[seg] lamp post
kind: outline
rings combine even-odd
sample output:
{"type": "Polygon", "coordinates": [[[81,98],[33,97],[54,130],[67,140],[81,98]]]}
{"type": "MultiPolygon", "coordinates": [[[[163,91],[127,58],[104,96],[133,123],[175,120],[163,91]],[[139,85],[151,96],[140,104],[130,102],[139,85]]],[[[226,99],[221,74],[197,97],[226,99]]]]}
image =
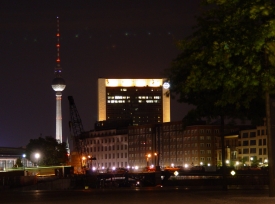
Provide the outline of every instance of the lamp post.
{"type": "Polygon", "coordinates": [[[250,160],[250,166],[252,166],[253,161],[253,157],[251,157],[250,160]]]}
{"type": "Polygon", "coordinates": [[[82,166],[83,168],[86,167],[86,157],[84,155],[82,158],[82,166]]]}
{"type": "Polygon", "coordinates": [[[24,154],[22,155],[23,159],[22,163],[23,165],[23,170],[25,170],[26,164],[26,154],[24,154]]]}
{"type": "Polygon", "coordinates": [[[230,166],[229,165],[229,160],[226,160],[226,165],[230,166]]]}
{"type": "Polygon", "coordinates": [[[36,163],[37,161],[37,168],[38,166],[38,161],[40,157],[40,154],[39,153],[35,153],[36,163]]]}
{"type": "Polygon", "coordinates": [[[151,156],[151,154],[148,154],[146,155],[147,167],[149,167],[149,159],[151,156]]]}
{"type": "Polygon", "coordinates": [[[155,168],[157,166],[157,162],[156,161],[157,157],[157,153],[156,152],[154,153],[155,159],[155,168]]]}

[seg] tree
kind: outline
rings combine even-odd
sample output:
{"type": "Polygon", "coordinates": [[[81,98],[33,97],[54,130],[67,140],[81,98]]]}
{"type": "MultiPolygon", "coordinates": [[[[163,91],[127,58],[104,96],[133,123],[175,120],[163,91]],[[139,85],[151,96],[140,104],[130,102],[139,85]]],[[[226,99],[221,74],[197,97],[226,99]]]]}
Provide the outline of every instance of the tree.
{"type": "Polygon", "coordinates": [[[59,143],[56,139],[52,137],[47,136],[44,138],[40,137],[37,139],[31,139],[29,143],[26,147],[26,158],[40,165],[50,166],[53,165],[60,165],[65,164],[68,160],[67,152],[66,147],[66,143],[59,143]],[[39,158],[35,158],[35,156],[36,152],[37,153],[41,154],[39,158]]]}
{"type": "Polygon", "coordinates": [[[23,167],[22,161],[21,158],[17,158],[15,163],[15,167],[23,167]]]}
{"type": "MultiPolygon", "coordinates": [[[[197,19],[197,24],[195,32],[189,37],[179,43],[182,52],[174,62],[172,67],[168,72],[168,77],[171,83],[171,91],[179,95],[179,100],[196,105],[199,110],[208,114],[215,116],[219,111],[221,118],[231,112],[227,110],[234,108],[240,112],[243,116],[255,118],[255,113],[250,109],[256,104],[262,104],[265,99],[266,116],[268,125],[269,142],[267,143],[271,144],[270,130],[270,114],[269,95],[273,92],[275,83],[275,71],[274,67],[275,57],[275,45],[274,41],[275,37],[275,8],[273,3],[268,0],[252,0],[248,1],[238,0],[203,0],[205,10],[197,19]],[[210,97],[204,102],[198,98],[206,92],[210,97]],[[205,112],[205,110],[210,110],[210,113],[205,112]]],[[[269,146],[270,176],[270,196],[275,196],[273,176],[274,171],[271,150],[271,146],[269,146]]],[[[260,116],[263,113],[258,112],[260,116]]],[[[238,112],[234,111],[234,115],[238,112]]]]}

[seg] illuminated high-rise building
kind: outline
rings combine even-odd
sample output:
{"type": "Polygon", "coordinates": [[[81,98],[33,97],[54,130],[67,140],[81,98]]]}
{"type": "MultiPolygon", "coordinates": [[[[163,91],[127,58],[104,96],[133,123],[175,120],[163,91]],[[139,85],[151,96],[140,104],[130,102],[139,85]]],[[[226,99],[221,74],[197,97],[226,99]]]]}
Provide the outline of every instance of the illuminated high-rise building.
{"type": "Polygon", "coordinates": [[[66,87],[64,79],[62,77],[62,69],[60,65],[60,43],[59,23],[59,19],[57,16],[57,35],[56,33],[57,40],[56,49],[57,47],[57,52],[56,67],[54,73],[55,77],[52,82],[52,87],[53,89],[56,93],[56,139],[60,142],[62,143],[62,113],[61,104],[62,96],[62,92],[65,88],[66,87]]]}
{"type": "Polygon", "coordinates": [[[170,122],[170,96],[168,91],[169,87],[169,83],[164,80],[166,79],[114,79],[98,78],[98,121],[111,120],[132,120],[133,125],[139,125],[151,123],[157,123],[170,122]]]}

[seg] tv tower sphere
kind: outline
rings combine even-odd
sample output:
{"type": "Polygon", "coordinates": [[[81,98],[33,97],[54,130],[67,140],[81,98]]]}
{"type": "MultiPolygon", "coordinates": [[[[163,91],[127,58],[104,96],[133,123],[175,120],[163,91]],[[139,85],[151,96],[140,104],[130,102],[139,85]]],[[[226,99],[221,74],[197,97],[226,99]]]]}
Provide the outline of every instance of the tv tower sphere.
{"type": "Polygon", "coordinates": [[[66,87],[65,82],[63,78],[61,78],[57,77],[59,78],[54,78],[52,82],[52,87],[54,91],[59,92],[63,91],[65,88],[66,87]]]}

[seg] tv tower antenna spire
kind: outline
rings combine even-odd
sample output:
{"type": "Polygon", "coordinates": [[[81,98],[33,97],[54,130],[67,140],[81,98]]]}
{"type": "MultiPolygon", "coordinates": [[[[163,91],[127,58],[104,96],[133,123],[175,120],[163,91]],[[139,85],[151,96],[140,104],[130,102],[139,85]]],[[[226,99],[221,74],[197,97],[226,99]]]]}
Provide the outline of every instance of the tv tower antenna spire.
{"type": "Polygon", "coordinates": [[[60,142],[62,143],[62,111],[61,107],[62,93],[66,86],[64,79],[62,77],[62,69],[60,65],[60,41],[59,22],[59,17],[57,17],[57,32],[56,36],[57,38],[57,42],[56,44],[57,52],[56,67],[54,73],[55,77],[52,82],[52,87],[53,89],[56,93],[56,139],[60,142]]]}

